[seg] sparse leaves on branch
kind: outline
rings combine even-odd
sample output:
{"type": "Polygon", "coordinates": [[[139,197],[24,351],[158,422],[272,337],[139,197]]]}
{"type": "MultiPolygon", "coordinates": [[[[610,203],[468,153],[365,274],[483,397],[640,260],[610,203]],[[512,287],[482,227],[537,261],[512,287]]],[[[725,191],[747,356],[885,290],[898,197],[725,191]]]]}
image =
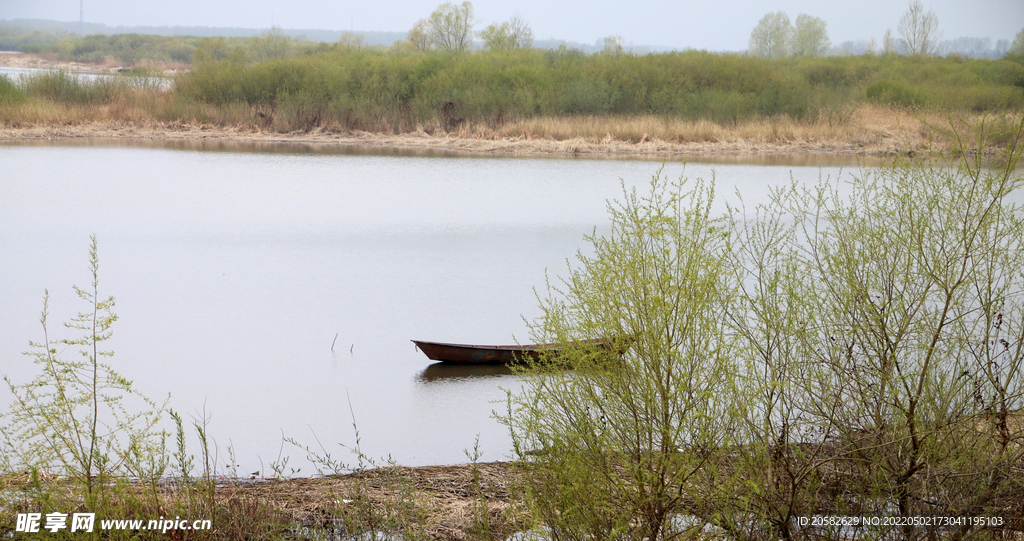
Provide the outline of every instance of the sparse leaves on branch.
{"type": "Polygon", "coordinates": [[[260,37],[251,38],[250,43],[250,47],[254,61],[263,62],[285,57],[288,53],[291,46],[291,38],[285,34],[282,28],[278,26],[274,26],[260,37]]]}
{"type": "MultiPolygon", "coordinates": [[[[610,203],[611,234],[589,237],[593,255],[579,255],[567,278],[545,290],[533,339],[569,346],[563,360],[526,369],[522,393],[510,397],[507,417],[517,454],[530,465],[525,483],[531,508],[556,539],[678,539],[717,527],[731,539],[793,539],[795,517],[848,514],[854,501],[857,515],[911,518],[933,514],[939,502],[953,516],[1002,516],[1019,506],[1024,442],[1024,210],[1018,202],[1024,181],[1017,168],[1024,140],[1024,122],[1016,117],[980,125],[973,136],[957,125],[949,128],[957,146],[948,159],[930,163],[895,161],[845,181],[780,187],[752,213],[734,211],[731,223],[719,221],[709,212],[713,191],[655,177],[647,192],[626,191],[622,201],[610,203]],[[595,355],[582,340],[611,337],[626,350],[621,359],[595,355]],[[982,161],[991,136],[1009,140],[999,163],[982,161]],[[681,515],[690,517],[683,525],[665,518],[681,515]]],[[[897,534],[898,539],[968,539],[984,533],[985,526],[970,522],[954,530],[909,520],[896,527],[865,528],[866,538],[897,534]]]]}
{"type": "Polygon", "coordinates": [[[560,286],[551,286],[542,300],[544,314],[531,332],[537,341],[579,344],[550,362],[575,367],[572,373],[538,367],[527,372],[526,394],[514,400],[508,420],[519,452],[540,451],[548,458],[537,461],[536,482],[530,485],[532,500],[557,539],[672,539],[673,517],[708,499],[708,491],[687,488],[708,485],[714,458],[729,439],[728,415],[734,340],[726,333],[722,311],[731,291],[728,251],[729,241],[722,221],[711,217],[709,204],[713,197],[713,187],[700,182],[673,181],[657,174],[646,191],[624,190],[624,201],[608,204],[613,229],[609,237],[590,236],[594,255],[577,255],[579,265],[560,286]],[[626,350],[621,359],[594,351],[581,341],[598,338],[615,339],[614,350],[626,350]]]}
{"type": "Polygon", "coordinates": [[[772,58],[778,58],[788,56],[822,56],[831,49],[831,43],[828,37],[826,20],[804,14],[798,15],[795,24],[791,24],[788,15],[781,11],[767,13],[752,30],[749,45],[749,54],[772,58]]]}
{"type": "Polygon", "coordinates": [[[131,382],[101,358],[114,355],[103,344],[112,338],[112,325],[117,320],[114,297],[101,297],[99,289],[97,243],[93,236],[89,254],[91,285],[87,288],[73,288],[85,305],[85,309],[64,326],[82,333],[76,338],[56,339],[50,335],[48,306],[49,294],[44,295],[41,321],[43,341],[30,343],[32,350],[28,352],[40,373],[27,383],[15,383],[5,376],[5,381],[14,398],[10,411],[0,415],[0,471],[33,471],[65,475],[82,488],[86,508],[94,509],[99,494],[110,484],[112,475],[130,475],[145,479],[159,479],[169,464],[165,447],[166,432],[156,429],[168,402],[158,403],[139,393],[131,382]],[[66,359],[61,353],[67,348],[75,348],[78,355],[66,359]]]}
{"type": "Polygon", "coordinates": [[[480,36],[483,40],[486,48],[493,51],[504,50],[524,49],[532,47],[533,41],[533,33],[528,23],[518,15],[514,15],[509,21],[491,24],[481,31],[480,36]]]}
{"type": "Polygon", "coordinates": [[[426,24],[426,31],[432,46],[442,50],[455,51],[464,51],[469,49],[472,43],[473,27],[475,23],[473,6],[470,2],[466,1],[459,5],[448,2],[439,6],[428,18],[426,24]]]}
{"type": "Polygon", "coordinates": [[[1015,54],[1024,54],[1024,28],[1016,34],[1015,38],[1009,48],[1008,52],[1015,54]]]}
{"type": "Polygon", "coordinates": [[[792,30],[789,17],[782,10],[765,14],[752,31],[749,43],[749,49],[752,54],[765,57],[776,58],[787,56],[789,52],[790,37],[792,30]]]}
{"type": "Polygon", "coordinates": [[[930,55],[935,53],[942,35],[938,30],[938,20],[934,12],[925,10],[920,0],[913,0],[900,20],[897,30],[901,37],[900,42],[905,53],[911,55],[930,55]]]}
{"type": "Polygon", "coordinates": [[[882,55],[892,55],[897,53],[897,45],[891,29],[886,29],[883,39],[882,48],[882,55]]]}
{"type": "Polygon", "coordinates": [[[799,14],[796,19],[792,42],[791,51],[792,56],[809,56],[813,57],[825,55],[831,48],[831,43],[828,37],[827,24],[823,19],[804,14],[799,14]]]}
{"type": "Polygon", "coordinates": [[[603,38],[603,45],[602,54],[613,56],[621,56],[625,51],[624,47],[625,41],[622,36],[615,35],[603,38]]]}

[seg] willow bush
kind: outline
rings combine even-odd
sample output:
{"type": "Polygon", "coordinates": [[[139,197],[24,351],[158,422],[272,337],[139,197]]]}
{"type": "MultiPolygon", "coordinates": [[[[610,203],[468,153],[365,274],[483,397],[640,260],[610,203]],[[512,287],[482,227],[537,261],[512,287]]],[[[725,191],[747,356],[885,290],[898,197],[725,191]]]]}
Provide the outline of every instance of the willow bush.
{"type": "Polygon", "coordinates": [[[630,191],[609,207],[611,234],[586,238],[592,247],[541,295],[542,316],[535,322],[532,339],[569,345],[565,351],[525,370],[523,391],[509,395],[507,422],[524,472],[523,483],[531,509],[556,539],[676,539],[712,529],[732,539],[790,539],[842,534],[801,524],[799,519],[819,515],[902,518],[899,526],[867,525],[857,535],[911,540],[989,536],[1006,528],[1024,530],[1020,493],[1024,483],[1024,275],[1024,179],[1018,172],[1024,125],[1018,118],[1002,161],[986,165],[973,149],[986,148],[989,126],[982,125],[975,139],[960,137],[960,158],[931,162],[894,162],[843,180],[779,187],[766,204],[718,218],[709,213],[714,192],[701,183],[669,182],[656,174],[647,192],[630,191]],[[622,358],[597,355],[587,340],[613,338],[622,358]],[[913,522],[921,516],[953,518],[946,522],[913,522]]]}
{"type": "Polygon", "coordinates": [[[708,521],[714,521],[716,491],[706,487],[731,484],[730,474],[720,469],[723,451],[733,444],[731,377],[736,373],[734,340],[728,335],[721,313],[733,290],[729,238],[724,222],[711,216],[712,190],[705,185],[666,180],[659,174],[652,179],[648,192],[626,191],[623,202],[609,206],[613,229],[608,237],[589,236],[595,255],[578,255],[579,268],[572,270],[562,286],[551,285],[542,304],[543,315],[531,331],[538,342],[576,344],[554,357],[550,355],[529,371],[525,394],[510,397],[509,423],[518,455],[540,452],[526,489],[532,505],[556,539],[661,539],[698,531],[708,521]],[[587,344],[588,340],[613,338],[612,350],[626,350],[620,361],[587,344]],[[693,514],[703,518],[692,524],[678,524],[673,518],[693,514]]]}
{"type": "Polygon", "coordinates": [[[1023,67],[1015,61],[858,57],[771,59],[693,51],[643,55],[587,55],[559,50],[525,50],[464,53],[442,52],[398,52],[337,46],[317,48],[304,55],[255,64],[225,60],[204,62],[177,79],[175,94],[181,100],[223,106],[243,102],[257,112],[316,107],[323,110],[322,123],[347,127],[385,125],[400,132],[424,125],[457,126],[456,120],[493,123],[520,118],[584,115],[653,115],[690,120],[708,120],[725,125],[758,118],[788,117],[800,121],[843,121],[845,111],[865,100],[895,105],[981,112],[1010,111],[1024,107],[1023,67]],[[452,103],[448,115],[442,112],[446,103],[452,103]]]}
{"type": "Polygon", "coordinates": [[[102,359],[112,357],[113,352],[105,349],[117,317],[114,312],[115,298],[101,296],[99,291],[97,243],[93,236],[89,252],[90,285],[86,288],[73,288],[84,304],[83,311],[66,323],[65,327],[81,332],[79,337],[55,339],[48,321],[48,292],[44,297],[41,323],[43,341],[30,343],[32,350],[28,353],[39,372],[31,381],[17,384],[5,375],[4,380],[14,398],[9,411],[0,414],[0,471],[64,476],[79,490],[86,510],[94,510],[105,504],[114,484],[130,475],[155,484],[170,467],[166,447],[167,432],[158,427],[170,398],[159,403],[138,392],[130,381],[102,359]]]}
{"type": "MultiPolygon", "coordinates": [[[[804,273],[802,292],[810,307],[803,349],[816,374],[805,385],[807,405],[813,423],[833,428],[836,464],[847,487],[861,487],[851,502],[859,512],[880,517],[895,510],[900,516],[1019,517],[1020,463],[1024,455],[1024,386],[1021,381],[1024,364],[1024,210],[1019,202],[1024,180],[1016,171],[1024,126],[1018,121],[1004,165],[987,169],[980,157],[932,164],[893,164],[854,178],[845,197],[830,189],[790,194],[788,201],[798,224],[804,225],[804,244],[794,248],[804,273]]],[[[904,526],[905,539],[936,534],[937,526],[904,526]]],[[[961,141],[975,148],[986,148],[984,125],[977,141],[961,141]]],[[[968,525],[957,529],[957,535],[977,531],[968,525]]]]}

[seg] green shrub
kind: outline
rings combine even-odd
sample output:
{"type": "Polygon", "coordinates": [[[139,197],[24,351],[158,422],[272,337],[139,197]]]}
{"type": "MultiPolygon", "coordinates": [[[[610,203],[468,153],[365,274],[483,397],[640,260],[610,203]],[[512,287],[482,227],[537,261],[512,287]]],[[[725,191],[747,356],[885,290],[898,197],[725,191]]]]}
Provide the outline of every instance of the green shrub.
{"type": "Polygon", "coordinates": [[[57,101],[72,103],[85,103],[90,101],[90,93],[85,83],[76,75],[65,70],[56,70],[30,75],[24,77],[24,84],[27,94],[57,101]]]}
{"type": "Polygon", "coordinates": [[[862,99],[884,105],[984,112],[1006,111],[1022,105],[1014,85],[1024,84],[1024,67],[1009,61],[889,57],[847,57],[771,59],[692,51],[644,55],[587,55],[569,50],[547,51],[528,50],[451,55],[437,52],[417,53],[321,46],[300,56],[252,64],[243,59],[207,61],[177,79],[176,94],[188,100],[222,107],[239,102],[254,108],[290,107],[298,100],[325,109],[324,121],[343,116],[345,126],[386,124],[397,130],[440,119],[445,102],[455,105],[448,117],[485,122],[537,116],[646,114],[730,124],[755,118],[787,116],[800,121],[825,117],[842,122],[862,99]]]}
{"type": "Polygon", "coordinates": [[[883,105],[892,105],[904,107],[914,107],[923,105],[925,102],[924,96],[918,91],[898,82],[888,81],[878,81],[868,86],[865,93],[868,101],[883,105]]]}
{"type": "Polygon", "coordinates": [[[23,91],[13,84],[14,83],[4,75],[0,75],[0,105],[11,103],[18,103],[24,100],[25,96],[23,91]]]}
{"type": "Polygon", "coordinates": [[[710,525],[719,537],[736,540],[832,538],[835,529],[798,526],[797,518],[813,515],[902,516],[900,531],[865,524],[864,538],[935,539],[988,538],[987,524],[969,521],[952,530],[908,518],[934,513],[937,501],[954,516],[1018,517],[1024,455],[1024,347],[1024,215],[1016,197],[1024,187],[1019,168],[1024,120],[1007,117],[969,133],[950,128],[959,144],[948,159],[931,163],[895,161],[847,179],[823,179],[806,187],[795,182],[773,192],[768,203],[716,216],[713,185],[666,181],[659,172],[646,190],[624,190],[621,200],[608,203],[610,234],[590,236],[563,278],[550,280],[538,295],[541,315],[531,327],[531,339],[562,346],[520,370],[524,385],[509,393],[505,421],[525,475],[520,478],[529,508],[555,539],[668,540],[706,537],[710,525]],[[984,151],[994,138],[1009,139],[998,163],[987,163],[984,151]],[[611,345],[606,349],[593,348],[595,338],[611,345]]]}

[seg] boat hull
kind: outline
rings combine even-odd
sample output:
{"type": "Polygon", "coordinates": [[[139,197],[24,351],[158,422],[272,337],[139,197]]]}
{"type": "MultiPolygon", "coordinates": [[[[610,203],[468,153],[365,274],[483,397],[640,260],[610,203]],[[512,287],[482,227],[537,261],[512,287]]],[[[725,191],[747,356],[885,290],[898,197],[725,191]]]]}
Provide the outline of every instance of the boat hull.
{"type": "Polygon", "coordinates": [[[541,351],[546,346],[526,345],[475,345],[442,343],[413,340],[419,350],[432,360],[450,364],[465,364],[469,365],[480,364],[512,364],[529,359],[534,360],[538,359],[541,351]]]}
{"type": "MultiPolygon", "coordinates": [[[[417,347],[421,351],[431,360],[451,364],[476,365],[495,364],[513,364],[539,360],[543,353],[556,353],[564,347],[560,344],[502,345],[478,345],[443,343],[424,341],[412,340],[417,347]]],[[[576,344],[606,349],[611,351],[613,347],[613,340],[600,339],[581,342],[576,344]]],[[[624,351],[617,351],[620,356],[624,351]]]]}

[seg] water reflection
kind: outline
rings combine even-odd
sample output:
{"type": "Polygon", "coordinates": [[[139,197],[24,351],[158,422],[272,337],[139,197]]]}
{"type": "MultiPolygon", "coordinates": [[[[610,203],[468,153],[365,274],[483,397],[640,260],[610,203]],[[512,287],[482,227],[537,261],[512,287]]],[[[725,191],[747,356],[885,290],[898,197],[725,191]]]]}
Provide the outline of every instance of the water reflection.
{"type": "MultiPolygon", "coordinates": [[[[443,148],[392,147],[330,142],[239,141],[208,139],[184,139],[176,140],[105,138],[78,138],[74,139],[5,141],[0,144],[14,146],[55,147],[89,147],[162,149],[173,150],[230,153],[245,153],[295,155],[330,155],[412,157],[460,157],[473,154],[465,151],[443,148]]],[[[487,157],[502,157],[488,154],[487,157]]]]}
{"type": "Polygon", "coordinates": [[[126,73],[113,73],[89,71],[54,69],[23,68],[0,66],[0,76],[5,76],[13,83],[24,86],[28,79],[37,75],[52,72],[63,72],[85,83],[92,83],[100,81],[118,80],[138,89],[144,89],[165,91],[170,90],[174,83],[174,79],[169,77],[141,75],[126,73]]]}
{"type": "Polygon", "coordinates": [[[470,378],[482,378],[511,375],[512,371],[510,367],[503,365],[460,365],[448,364],[439,362],[430,365],[416,376],[416,382],[426,384],[470,378]]]}
{"type": "Polygon", "coordinates": [[[881,158],[848,154],[806,153],[771,153],[724,155],[706,154],[651,154],[647,155],[601,154],[538,156],[524,157],[515,155],[445,148],[389,146],[354,144],[341,141],[295,142],[271,141],[236,141],[209,139],[162,140],[158,139],[81,138],[76,139],[4,141],[0,144],[15,146],[104,147],[161,149],[211,152],[306,155],[333,155],[446,158],[465,157],[482,157],[503,159],[615,161],[684,162],[695,164],[722,164],[797,167],[843,167],[878,166],[881,158]]]}

